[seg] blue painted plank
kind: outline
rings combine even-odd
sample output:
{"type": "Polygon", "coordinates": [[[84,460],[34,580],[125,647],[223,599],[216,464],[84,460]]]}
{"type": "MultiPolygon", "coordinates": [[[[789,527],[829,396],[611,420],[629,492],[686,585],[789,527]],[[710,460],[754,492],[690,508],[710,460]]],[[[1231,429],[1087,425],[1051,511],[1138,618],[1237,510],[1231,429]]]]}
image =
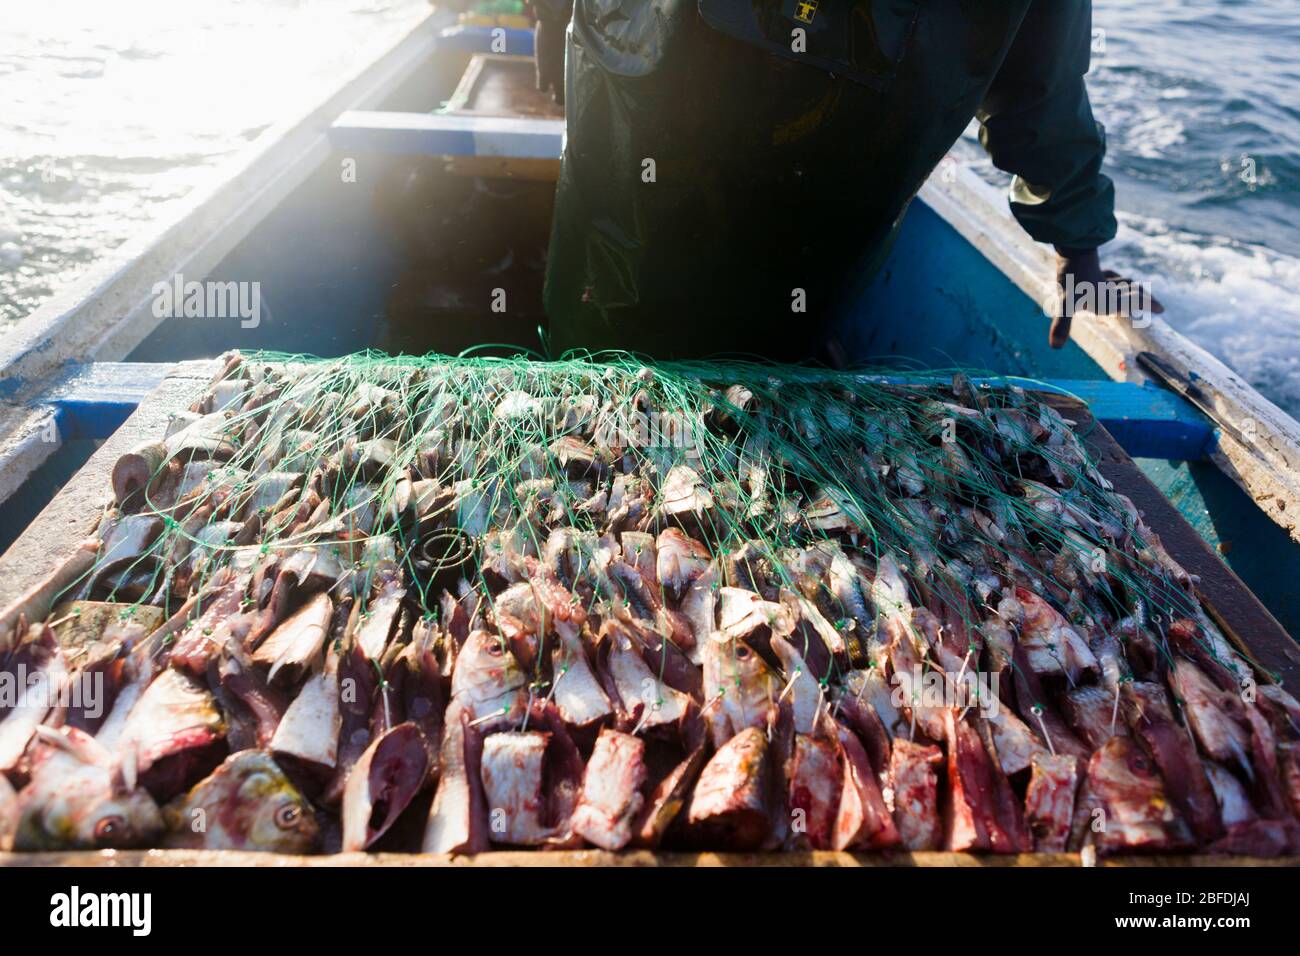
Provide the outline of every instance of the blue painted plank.
{"type": "MultiPolygon", "coordinates": [[[[1155,386],[1104,380],[1016,380],[1026,388],[1069,394],[1088,403],[1093,415],[1132,457],[1193,461],[1203,460],[1214,447],[1214,431],[1208,420],[1193,406],[1178,395],[1155,386]]],[[[97,363],[72,367],[67,376],[40,398],[56,408],[61,434],[67,439],[104,438],[111,434],[173,367],[166,363],[97,363]]],[[[977,383],[1000,380],[976,379],[977,383]]]]}
{"type": "Polygon", "coordinates": [[[1088,404],[1093,415],[1110,433],[1131,457],[1200,461],[1214,449],[1215,433],[1212,423],[1190,403],[1177,394],[1150,383],[1142,384],[1104,380],[1053,380],[1047,383],[1062,392],[1078,397],[1088,404]]]}
{"type": "Polygon", "coordinates": [[[373,111],[349,111],[342,114],[329,129],[330,142],[338,150],[402,155],[490,156],[535,159],[559,159],[565,122],[560,119],[476,116],[373,111]]]}
{"type": "Polygon", "coordinates": [[[174,367],[171,363],[120,362],[116,363],[95,363],[73,366],[65,377],[40,397],[40,401],[52,405],[55,409],[60,435],[66,440],[107,438],[125,421],[147,394],[157,387],[174,367]]]}
{"type": "Polygon", "coordinates": [[[437,45],[442,48],[459,50],[474,53],[498,53],[512,55],[532,56],[534,49],[534,38],[531,30],[503,27],[496,27],[480,25],[458,25],[443,30],[439,35],[437,45]],[[499,45],[494,50],[492,44],[496,30],[501,30],[504,43],[504,49],[499,45]]]}

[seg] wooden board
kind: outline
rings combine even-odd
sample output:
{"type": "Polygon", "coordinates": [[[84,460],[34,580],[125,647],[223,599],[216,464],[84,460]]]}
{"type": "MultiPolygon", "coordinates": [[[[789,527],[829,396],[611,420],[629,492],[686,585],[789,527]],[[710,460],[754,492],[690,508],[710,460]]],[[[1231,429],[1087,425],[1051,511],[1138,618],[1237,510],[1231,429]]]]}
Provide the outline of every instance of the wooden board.
{"type": "Polygon", "coordinates": [[[439,157],[445,161],[447,171],[461,175],[553,182],[558,178],[564,126],[563,109],[535,88],[531,58],[480,53],[474,56],[443,110],[432,113],[353,111],[342,113],[329,128],[330,141],[337,150],[348,152],[376,152],[391,155],[439,157]]]}
{"type": "MultiPolygon", "coordinates": [[[[565,110],[549,96],[536,89],[534,60],[530,57],[479,53],[472,58],[455,90],[445,106],[450,114],[473,116],[563,118],[565,110]]],[[[458,175],[554,182],[559,178],[559,158],[520,158],[476,156],[448,156],[447,170],[458,175]]]]}
{"type": "Polygon", "coordinates": [[[479,53],[472,57],[456,88],[446,103],[446,112],[462,115],[563,118],[565,109],[548,95],[536,89],[534,65],[531,57],[479,53]]]}
{"type": "MultiPolygon", "coordinates": [[[[497,851],[466,858],[417,854],[340,854],[310,857],[211,851],[153,850],[26,854],[0,854],[0,866],[272,866],[287,867],[380,866],[423,867],[450,866],[842,866],[863,867],[992,866],[1077,867],[1094,863],[1079,854],[976,855],[944,852],[863,854],[825,852],[752,854],[573,851],[497,851]]],[[[1300,676],[1300,647],[1163,497],[1081,402],[1073,398],[1045,393],[1040,396],[1072,422],[1116,490],[1132,498],[1171,555],[1200,580],[1196,591],[1225,633],[1253,660],[1295,694],[1300,676]]],[[[0,608],[47,575],[53,566],[75,551],[77,542],[92,532],[110,496],[109,475],[118,455],[141,440],[160,436],[169,412],[186,406],[218,368],[216,361],[185,363],[165,380],[65,488],[0,561],[0,608]]],[[[1096,866],[1191,866],[1300,865],[1300,856],[1275,859],[1198,855],[1122,857],[1096,860],[1096,866]]]]}
{"type": "MultiPolygon", "coordinates": [[[[110,476],[114,464],[121,455],[141,442],[161,438],[170,414],[187,406],[219,368],[216,360],[180,363],[146,398],[21,534],[0,558],[0,616],[21,596],[40,583],[55,568],[76,557],[79,544],[93,533],[100,517],[112,500],[110,476]]],[[[0,622],[0,636],[6,628],[0,622]]]]}

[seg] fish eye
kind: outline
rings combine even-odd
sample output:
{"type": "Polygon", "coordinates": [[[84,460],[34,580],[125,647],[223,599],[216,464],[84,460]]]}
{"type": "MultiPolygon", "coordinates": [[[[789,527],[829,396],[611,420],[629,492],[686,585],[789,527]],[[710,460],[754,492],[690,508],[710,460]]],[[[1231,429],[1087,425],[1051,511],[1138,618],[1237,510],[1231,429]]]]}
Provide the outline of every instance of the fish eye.
{"type": "Polygon", "coordinates": [[[499,657],[503,654],[503,650],[501,646],[498,642],[489,642],[487,645],[487,652],[492,656],[499,657]]]}
{"type": "Polygon", "coordinates": [[[126,828],[125,819],[119,815],[111,815],[103,818],[96,822],[93,833],[96,841],[109,841],[123,834],[126,828]]]}
{"type": "Polygon", "coordinates": [[[738,659],[743,660],[747,659],[750,655],[751,652],[748,646],[742,643],[739,643],[735,650],[735,655],[738,659]]]}
{"type": "Polygon", "coordinates": [[[283,829],[291,829],[297,826],[302,817],[302,810],[300,806],[294,803],[290,803],[278,808],[275,814],[275,821],[276,825],[283,829]]]}

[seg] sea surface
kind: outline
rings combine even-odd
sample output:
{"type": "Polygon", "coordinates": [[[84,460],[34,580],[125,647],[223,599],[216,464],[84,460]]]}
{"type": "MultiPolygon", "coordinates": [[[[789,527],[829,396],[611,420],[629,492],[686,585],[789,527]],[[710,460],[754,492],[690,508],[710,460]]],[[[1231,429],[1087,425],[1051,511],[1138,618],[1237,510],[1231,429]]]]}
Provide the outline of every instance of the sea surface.
{"type": "MultiPolygon", "coordinates": [[[[1105,265],[1149,283],[1176,328],[1239,372],[1291,415],[1300,417],[1300,3],[1295,0],[1094,0],[1094,50],[1088,84],[1095,113],[1107,129],[1107,172],[1116,182],[1120,232],[1102,251],[1105,265]]],[[[1007,182],[969,138],[960,149],[992,183],[1007,182]]]]}
{"type": "Polygon", "coordinates": [[[341,79],[372,59],[429,12],[428,0],[1,0],[0,5],[0,334],[109,252],[169,214],[169,207],[217,174],[214,170],[274,123],[299,115],[331,93],[341,79]]]}
{"type": "MultiPolygon", "coordinates": [[[[274,121],[305,109],[350,67],[385,46],[428,11],[424,0],[4,0],[0,35],[0,334],[109,251],[142,231],[274,121]]],[[[1122,231],[1105,252],[1106,264],[1150,282],[1178,328],[1232,366],[1291,414],[1300,416],[1300,3],[1295,0],[1095,0],[1095,53],[1089,83],[1095,110],[1109,132],[1108,172],[1117,182],[1122,231]]],[[[992,182],[1005,181],[967,141],[962,149],[992,182]]]]}

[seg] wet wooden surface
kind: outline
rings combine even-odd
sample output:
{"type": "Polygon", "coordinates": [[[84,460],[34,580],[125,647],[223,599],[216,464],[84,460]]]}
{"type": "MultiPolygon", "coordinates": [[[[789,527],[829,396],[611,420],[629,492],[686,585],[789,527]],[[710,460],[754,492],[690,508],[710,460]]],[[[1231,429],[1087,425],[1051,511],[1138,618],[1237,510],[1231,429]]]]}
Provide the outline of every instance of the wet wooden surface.
{"type": "Polygon", "coordinates": [[[534,65],[531,57],[490,54],[476,54],[471,60],[447,104],[446,111],[467,115],[563,118],[564,108],[555,103],[549,93],[542,93],[536,89],[534,65]]]}
{"type": "MultiPolygon", "coordinates": [[[[564,109],[549,96],[536,89],[534,65],[531,57],[477,54],[472,59],[446,106],[448,112],[460,115],[513,117],[564,118],[564,109]]],[[[459,175],[550,182],[558,180],[560,162],[558,158],[524,158],[493,156],[452,156],[447,159],[447,170],[459,175]]]]}

